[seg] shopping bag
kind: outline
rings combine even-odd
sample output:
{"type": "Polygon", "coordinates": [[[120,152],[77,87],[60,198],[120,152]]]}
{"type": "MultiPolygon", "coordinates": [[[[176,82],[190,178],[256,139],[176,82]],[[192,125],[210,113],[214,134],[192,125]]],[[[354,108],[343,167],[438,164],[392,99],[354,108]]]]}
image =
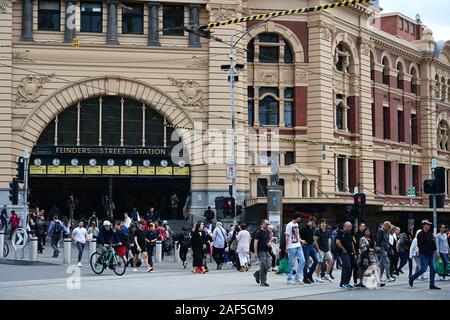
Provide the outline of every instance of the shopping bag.
{"type": "Polygon", "coordinates": [[[278,273],[290,273],[291,269],[288,258],[286,257],[280,260],[278,269],[278,273]]]}

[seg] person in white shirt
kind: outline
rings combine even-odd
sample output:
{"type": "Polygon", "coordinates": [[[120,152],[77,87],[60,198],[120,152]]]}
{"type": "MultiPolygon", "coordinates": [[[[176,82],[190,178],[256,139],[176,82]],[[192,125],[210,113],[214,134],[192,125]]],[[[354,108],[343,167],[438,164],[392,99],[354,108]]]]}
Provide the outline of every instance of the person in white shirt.
{"type": "Polygon", "coordinates": [[[132,221],[133,220],[129,217],[128,213],[125,213],[124,216],[124,224],[127,229],[129,228],[132,221]]]}
{"type": "Polygon", "coordinates": [[[301,218],[300,213],[294,213],[293,217],[291,222],[287,224],[285,233],[286,241],[286,251],[288,255],[290,266],[290,272],[287,279],[287,284],[303,284],[299,276],[303,274],[303,269],[305,264],[305,260],[303,252],[301,245],[302,239],[301,241],[298,223],[300,222],[301,218]],[[295,265],[295,260],[298,260],[298,266],[294,282],[292,282],[292,278],[293,272],[295,265]]]}
{"type": "Polygon", "coordinates": [[[250,234],[246,229],[246,223],[245,225],[244,223],[240,225],[241,232],[240,230],[236,238],[238,242],[236,251],[238,254],[239,259],[241,268],[239,271],[241,272],[248,271],[250,267],[249,259],[251,238],[250,234]]]}
{"type": "Polygon", "coordinates": [[[72,234],[72,238],[75,242],[77,246],[78,252],[78,267],[82,267],[81,261],[84,248],[86,244],[87,235],[87,231],[84,227],[83,225],[83,221],[79,220],[78,227],[74,229],[72,234]]]}

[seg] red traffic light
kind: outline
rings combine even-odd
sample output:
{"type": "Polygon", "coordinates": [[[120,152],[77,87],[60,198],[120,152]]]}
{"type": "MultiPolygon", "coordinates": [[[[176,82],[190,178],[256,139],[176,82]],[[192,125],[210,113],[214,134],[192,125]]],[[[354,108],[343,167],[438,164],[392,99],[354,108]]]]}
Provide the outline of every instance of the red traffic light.
{"type": "Polygon", "coordinates": [[[357,203],[361,204],[362,202],[362,198],[361,197],[357,197],[357,203]]]}

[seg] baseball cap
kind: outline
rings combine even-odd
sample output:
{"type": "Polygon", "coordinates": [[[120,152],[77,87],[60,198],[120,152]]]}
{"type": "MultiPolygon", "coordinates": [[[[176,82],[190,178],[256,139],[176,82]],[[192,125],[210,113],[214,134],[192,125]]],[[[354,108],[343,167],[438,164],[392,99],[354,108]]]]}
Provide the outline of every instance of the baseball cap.
{"type": "Polygon", "coordinates": [[[430,220],[424,219],[426,220],[422,220],[422,225],[426,224],[430,225],[434,224],[429,221],[430,220]]]}
{"type": "Polygon", "coordinates": [[[103,223],[103,226],[111,226],[111,222],[107,220],[106,219],[103,223]]]}

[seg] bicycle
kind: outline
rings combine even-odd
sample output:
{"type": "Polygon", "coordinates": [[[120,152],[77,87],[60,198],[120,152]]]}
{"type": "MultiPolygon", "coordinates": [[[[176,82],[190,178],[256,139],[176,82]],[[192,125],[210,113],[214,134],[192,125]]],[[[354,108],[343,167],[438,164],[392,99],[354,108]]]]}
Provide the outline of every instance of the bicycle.
{"type": "Polygon", "coordinates": [[[3,257],[7,257],[9,253],[9,247],[6,242],[4,242],[3,247],[3,257]]]}
{"type": "Polygon", "coordinates": [[[108,246],[108,251],[106,255],[101,256],[101,254],[97,252],[93,253],[90,258],[90,266],[94,273],[98,275],[102,274],[104,270],[108,267],[113,270],[116,275],[121,276],[125,273],[126,269],[126,262],[123,256],[117,253],[116,253],[114,249],[115,245],[111,246],[108,246]]]}

